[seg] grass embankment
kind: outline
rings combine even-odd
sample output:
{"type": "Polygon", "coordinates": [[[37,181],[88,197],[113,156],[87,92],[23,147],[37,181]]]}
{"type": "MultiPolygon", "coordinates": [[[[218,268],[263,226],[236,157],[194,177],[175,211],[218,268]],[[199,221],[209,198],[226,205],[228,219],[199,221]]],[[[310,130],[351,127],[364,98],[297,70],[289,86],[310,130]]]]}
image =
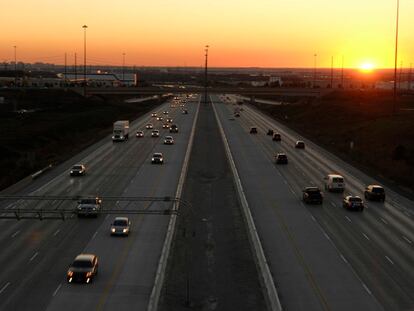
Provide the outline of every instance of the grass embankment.
{"type": "Polygon", "coordinates": [[[5,96],[10,104],[4,106],[0,114],[0,190],[50,164],[56,164],[68,159],[96,141],[111,133],[112,125],[115,120],[124,119],[133,120],[159,104],[156,100],[139,103],[125,103],[123,98],[119,96],[111,96],[84,98],[75,93],[53,90],[41,90],[37,91],[28,91],[2,92],[0,96],[5,96]],[[10,112],[13,106],[19,110],[23,109],[36,111],[23,113],[10,112]]]}
{"type": "Polygon", "coordinates": [[[321,98],[313,99],[302,98],[290,99],[290,103],[279,106],[255,103],[258,108],[297,131],[302,135],[316,142],[342,158],[361,168],[370,174],[414,190],[414,95],[399,97],[398,102],[398,114],[392,115],[392,93],[371,90],[369,91],[336,91],[321,98]],[[353,141],[353,148],[350,147],[353,141]]]}

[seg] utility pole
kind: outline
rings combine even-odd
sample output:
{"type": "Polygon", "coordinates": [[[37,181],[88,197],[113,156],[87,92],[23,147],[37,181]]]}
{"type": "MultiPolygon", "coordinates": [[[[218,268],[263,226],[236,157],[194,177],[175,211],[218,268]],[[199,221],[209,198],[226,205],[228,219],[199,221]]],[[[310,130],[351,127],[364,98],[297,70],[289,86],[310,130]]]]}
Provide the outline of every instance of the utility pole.
{"type": "Polygon", "coordinates": [[[398,82],[398,90],[401,90],[402,79],[403,71],[403,61],[401,61],[400,64],[400,68],[398,82]]]}
{"type": "Polygon", "coordinates": [[[315,52],[314,57],[314,66],[313,81],[313,88],[317,87],[316,86],[316,69],[317,59],[317,55],[315,52]]]}
{"type": "Polygon", "coordinates": [[[64,82],[66,88],[67,85],[67,54],[65,51],[64,58],[64,76],[65,74],[64,82]]]}
{"type": "Polygon", "coordinates": [[[87,71],[86,62],[86,31],[88,27],[87,25],[83,25],[82,27],[84,30],[84,80],[84,96],[86,96],[86,83],[87,85],[86,76],[86,69],[87,71]]]}
{"type": "Polygon", "coordinates": [[[341,77],[341,86],[344,90],[344,56],[342,56],[342,62],[341,77]]]}
{"type": "Polygon", "coordinates": [[[122,84],[126,83],[125,82],[125,53],[121,54],[123,55],[122,72],[122,84]]]}
{"type": "Polygon", "coordinates": [[[18,80],[17,73],[17,46],[13,46],[14,50],[14,63],[15,79],[15,86],[17,89],[17,78],[18,80]]]}
{"type": "Polygon", "coordinates": [[[332,55],[331,60],[331,71],[330,84],[331,90],[333,87],[333,68],[334,62],[334,58],[332,55]]]}
{"type": "Polygon", "coordinates": [[[411,86],[412,74],[412,63],[410,63],[410,67],[408,79],[408,85],[407,89],[410,90],[411,90],[411,86]]]}
{"type": "Polygon", "coordinates": [[[399,21],[399,0],[397,0],[397,5],[396,24],[396,29],[395,48],[395,54],[394,73],[394,81],[393,100],[393,114],[397,113],[396,112],[397,91],[397,70],[398,50],[398,41],[399,21]]]}
{"type": "Polygon", "coordinates": [[[206,45],[205,48],[205,64],[204,81],[205,90],[204,95],[204,101],[206,105],[207,103],[207,96],[208,78],[208,53],[209,45],[206,45]]]}
{"type": "Polygon", "coordinates": [[[77,54],[75,51],[74,58],[74,71],[75,85],[76,87],[77,81],[77,54]]]}

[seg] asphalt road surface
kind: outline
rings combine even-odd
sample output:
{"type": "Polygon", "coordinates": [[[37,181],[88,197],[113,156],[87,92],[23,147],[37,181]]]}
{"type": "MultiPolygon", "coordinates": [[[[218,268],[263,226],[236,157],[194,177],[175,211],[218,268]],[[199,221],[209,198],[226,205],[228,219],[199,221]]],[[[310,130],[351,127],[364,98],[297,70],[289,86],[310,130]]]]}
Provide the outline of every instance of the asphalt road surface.
{"type": "Polygon", "coordinates": [[[301,202],[302,189],[307,186],[318,186],[323,190],[323,177],[330,173],[339,173],[345,177],[346,193],[363,197],[363,191],[366,185],[379,183],[306,139],[306,150],[294,149],[294,143],[302,137],[249,106],[244,106],[240,118],[233,118],[234,105],[224,103],[217,97],[213,97],[243,183],[245,190],[281,299],[282,305],[288,310],[377,310],[383,308],[387,310],[412,310],[414,306],[414,231],[413,212],[414,202],[386,188],[387,198],[386,203],[368,202],[363,213],[351,212],[342,207],[342,195],[337,193],[326,193],[323,205],[306,205],[301,202]],[[274,165],[274,157],[277,152],[287,153],[289,165],[274,165]],[[283,142],[274,142],[266,133],[269,128],[281,133],[283,142]],[[257,135],[248,134],[251,126],[256,126],[259,131],[257,135]]]}
{"type": "MultiPolygon", "coordinates": [[[[0,266],[0,310],[114,310],[145,310],[153,285],[154,278],[168,223],[168,216],[131,215],[132,229],[130,236],[126,238],[110,237],[109,228],[113,218],[120,215],[102,215],[96,219],[79,219],[75,216],[65,221],[7,220],[0,220],[2,228],[0,239],[0,266]],[[97,254],[100,260],[99,274],[91,284],[67,284],[65,275],[68,267],[76,255],[82,252],[89,252],[97,254]]],[[[181,170],[199,98],[187,103],[188,115],[181,114],[180,107],[170,109],[169,102],[156,109],[159,114],[164,110],[170,110],[170,116],[179,127],[179,134],[169,134],[167,129],[161,129],[162,122],[157,121],[148,114],[131,124],[131,136],[128,142],[112,143],[110,136],[88,149],[87,153],[70,161],[55,169],[50,180],[43,178],[43,182],[39,188],[22,189],[21,193],[29,193],[40,195],[160,196],[174,196],[181,170]],[[150,138],[150,130],[145,130],[145,138],[135,138],[135,131],[143,128],[149,120],[162,132],[159,138],[150,138]],[[85,163],[88,169],[86,177],[69,177],[69,167],[78,162],[85,163]],[[150,160],[153,152],[164,152],[165,165],[151,165],[150,160]],[[163,145],[164,135],[172,135],[175,139],[175,145],[171,146],[163,145]]],[[[139,203],[139,208],[151,209],[168,208],[167,203],[139,203]]],[[[103,202],[103,206],[113,204],[112,208],[131,207],[133,203],[122,202],[103,202]]],[[[59,207],[76,207],[76,202],[65,201],[59,207]]]]}

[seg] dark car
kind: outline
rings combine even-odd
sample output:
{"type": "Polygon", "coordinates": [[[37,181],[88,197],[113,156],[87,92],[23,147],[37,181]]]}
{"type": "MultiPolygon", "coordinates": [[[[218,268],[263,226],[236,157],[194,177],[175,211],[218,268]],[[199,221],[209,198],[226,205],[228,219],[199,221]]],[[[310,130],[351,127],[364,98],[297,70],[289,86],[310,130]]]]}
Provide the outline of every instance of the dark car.
{"type": "Polygon", "coordinates": [[[144,137],[144,132],[142,131],[137,131],[136,133],[136,137],[139,138],[144,137]]]}
{"type": "Polygon", "coordinates": [[[384,202],[385,200],[385,191],[383,187],[378,185],[370,185],[365,188],[364,195],[365,199],[370,200],[376,200],[384,202]]]}
{"type": "Polygon", "coordinates": [[[99,211],[100,213],[102,203],[102,199],[98,197],[92,197],[88,198],[79,199],[78,204],[76,211],[78,217],[87,216],[98,217],[99,211]]]}
{"type": "Polygon", "coordinates": [[[349,195],[349,196],[344,197],[343,202],[343,207],[347,209],[362,211],[363,211],[364,207],[364,203],[362,199],[358,196],[353,196],[349,195]]]}
{"type": "Polygon", "coordinates": [[[131,224],[131,222],[128,217],[116,217],[111,225],[110,230],[110,234],[113,235],[119,235],[128,236],[130,232],[131,224]]]}
{"type": "Polygon", "coordinates": [[[162,164],[164,163],[163,154],[161,153],[154,153],[152,157],[151,162],[153,164],[162,164]]]}
{"type": "Polygon", "coordinates": [[[257,134],[258,132],[256,127],[251,127],[250,130],[250,134],[257,134]]]}
{"type": "Polygon", "coordinates": [[[69,283],[76,282],[83,282],[90,283],[94,277],[98,274],[98,257],[93,254],[79,254],[70,266],[67,272],[67,280],[69,283]]]}
{"type": "Polygon", "coordinates": [[[281,141],[281,134],[277,133],[274,133],[272,139],[274,141],[281,141]]]}
{"type": "Polygon", "coordinates": [[[275,157],[276,164],[288,164],[288,159],[286,154],[282,153],[278,153],[275,157]]]}
{"type": "Polygon", "coordinates": [[[178,126],[176,124],[172,124],[170,127],[169,132],[172,133],[178,133],[178,126]]]}
{"type": "Polygon", "coordinates": [[[271,129],[269,129],[267,133],[268,136],[273,136],[274,131],[271,129]]]}
{"type": "Polygon", "coordinates": [[[240,113],[239,112],[235,112],[234,115],[236,117],[240,117],[240,113]]]}
{"type": "Polygon", "coordinates": [[[321,191],[318,187],[306,187],[303,191],[303,201],[308,204],[314,203],[318,204],[322,204],[323,200],[323,195],[321,191]]]}
{"type": "Polygon", "coordinates": [[[305,149],[305,143],[302,141],[298,140],[297,142],[296,140],[295,147],[295,148],[300,149],[305,149]]]}
{"type": "Polygon", "coordinates": [[[77,164],[72,167],[70,171],[70,176],[81,176],[85,175],[86,171],[86,169],[85,165],[81,164],[77,164]]]}

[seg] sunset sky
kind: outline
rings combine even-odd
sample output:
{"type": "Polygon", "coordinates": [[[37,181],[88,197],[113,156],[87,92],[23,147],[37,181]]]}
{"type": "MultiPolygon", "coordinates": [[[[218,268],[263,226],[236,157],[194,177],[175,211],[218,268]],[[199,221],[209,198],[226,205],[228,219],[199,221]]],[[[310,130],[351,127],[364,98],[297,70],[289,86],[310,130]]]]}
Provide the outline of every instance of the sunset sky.
{"type": "MultiPolygon", "coordinates": [[[[10,1],[0,0],[0,62],[13,60],[13,45],[17,46],[18,60],[28,62],[38,61],[56,63],[63,63],[64,53],[68,53],[68,64],[72,63],[76,51],[79,63],[83,56],[83,34],[82,25],[87,24],[88,52],[88,64],[122,65],[122,53],[126,52],[126,65],[167,66],[202,66],[204,45],[210,45],[210,66],[241,67],[249,66],[270,67],[313,67],[315,53],[317,53],[317,67],[329,67],[333,55],[335,67],[340,67],[343,54],[346,67],[358,67],[368,63],[378,67],[393,67],[394,58],[396,0],[207,0],[119,0],[115,1],[103,0],[16,0],[10,1]]],[[[400,0],[400,49],[399,58],[407,68],[414,59],[414,0],[400,0]]]]}

